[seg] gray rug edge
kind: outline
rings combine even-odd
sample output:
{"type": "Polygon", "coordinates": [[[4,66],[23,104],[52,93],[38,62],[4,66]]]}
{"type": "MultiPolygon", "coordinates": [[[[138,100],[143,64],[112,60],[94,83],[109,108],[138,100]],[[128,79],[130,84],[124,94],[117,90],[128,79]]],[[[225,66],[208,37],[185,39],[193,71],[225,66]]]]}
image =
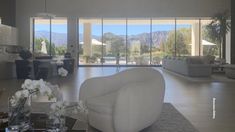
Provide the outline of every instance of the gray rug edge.
{"type": "MultiPolygon", "coordinates": [[[[140,131],[141,132],[199,132],[191,122],[181,113],[174,107],[174,105],[168,102],[164,102],[163,105],[162,111],[160,115],[158,120],[150,126],[140,131]]],[[[100,131],[96,129],[89,125],[87,126],[89,131],[87,132],[100,132],[100,131]]],[[[79,131],[79,127],[74,126],[73,128],[77,128],[79,131]]],[[[75,124],[79,125],[79,124],[78,120],[75,124]]],[[[80,130],[82,130],[82,128],[80,128],[80,130]]],[[[82,125],[83,127],[85,126],[83,125],[82,125]]]]}
{"type": "Polygon", "coordinates": [[[180,112],[170,103],[168,102],[164,102],[163,109],[162,107],[162,112],[158,120],[150,126],[142,130],[141,132],[199,132],[191,122],[180,112]]]}

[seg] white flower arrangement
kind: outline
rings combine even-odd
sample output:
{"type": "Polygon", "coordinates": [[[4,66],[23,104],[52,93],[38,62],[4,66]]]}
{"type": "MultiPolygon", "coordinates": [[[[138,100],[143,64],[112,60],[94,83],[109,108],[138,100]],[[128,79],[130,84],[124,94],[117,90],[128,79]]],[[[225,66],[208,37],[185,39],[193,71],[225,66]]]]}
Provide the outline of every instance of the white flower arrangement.
{"type": "Polygon", "coordinates": [[[59,59],[59,60],[56,61],[56,64],[59,65],[63,65],[65,63],[63,61],[59,59]]]}
{"type": "Polygon", "coordinates": [[[52,119],[54,124],[59,124],[63,123],[63,120],[60,118],[66,114],[66,112],[68,113],[73,112],[71,113],[77,114],[78,112],[83,113],[85,113],[87,115],[88,112],[86,106],[82,103],[84,102],[80,101],[76,103],[74,103],[70,105],[68,102],[67,102],[60,101],[56,102],[52,104],[51,103],[50,109],[51,107],[51,110],[49,114],[49,118],[52,119]]]}
{"type": "MultiPolygon", "coordinates": [[[[24,105],[28,97],[40,95],[47,96],[49,100],[56,97],[56,99],[58,98],[58,92],[61,96],[58,85],[52,85],[52,84],[42,80],[43,79],[38,80],[34,80],[26,79],[22,85],[21,88],[23,89],[18,91],[10,98],[10,103],[11,107],[13,107],[9,121],[14,122],[16,122],[18,117],[19,117],[23,112],[25,116],[24,109],[24,105]]],[[[49,117],[53,122],[53,124],[60,124],[58,125],[64,124],[65,126],[65,118],[63,118],[66,113],[70,111],[73,113],[79,113],[77,112],[85,113],[86,117],[88,112],[86,107],[83,103],[82,101],[75,103],[70,104],[66,102],[57,100],[57,101],[57,102],[51,104],[50,109],[51,107],[51,111],[49,113],[49,117]]]]}
{"type": "Polygon", "coordinates": [[[22,85],[21,87],[22,89],[16,92],[9,100],[9,124],[15,126],[13,125],[18,125],[23,128],[26,129],[30,128],[29,127],[28,121],[25,121],[30,119],[30,110],[29,108],[31,104],[31,97],[34,96],[40,95],[47,96],[49,100],[53,99],[54,98],[54,94],[56,90],[56,87],[58,90],[58,86],[57,85],[53,85],[47,82],[42,80],[43,79],[38,80],[34,80],[26,79],[22,85]],[[27,101],[27,105],[26,103],[27,101]]]}
{"type": "Polygon", "coordinates": [[[62,67],[58,69],[58,75],[59,75],[63,77],[67,76],[68,72],[67,70],[62,67]]]}
{"type": "Polygon", "coordinates": [[[38,80],[34,80],[26,79],[22,85],[21,88],[23,89],[18,91],[11,97],[10,101],[11,105],[12,106],[16,106],[19,102],[20,104],[19,100],[23,98],[28,98],[30,96],[36,96],[40,94],[40,95],[44,95],[48,96],[48,98],[49,100],[53,98],[52,91],[52,89],[50,88],[54,87],[54,86],[47,82],[42,80],[43,79],[38,80]]]}
{"type": "Polygon", "coordinates": [[[49,118],[52,119],[53,119],[53,123],[56,124],[62,123],[61,122],[61,116],[65,114],[65,109],[67,105],[67,103],[62,101],[57,101],[59,102],[56,102],[52,104],[51,103],[50,109],[51,107],[51,110],[49,114],[49,118]]]}

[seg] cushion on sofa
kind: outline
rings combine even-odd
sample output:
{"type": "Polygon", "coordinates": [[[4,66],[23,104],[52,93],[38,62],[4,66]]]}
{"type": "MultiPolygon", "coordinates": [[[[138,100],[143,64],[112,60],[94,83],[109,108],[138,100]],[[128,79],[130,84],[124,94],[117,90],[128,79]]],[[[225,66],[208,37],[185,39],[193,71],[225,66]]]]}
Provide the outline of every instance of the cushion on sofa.
{"type": "Polygon", "coordinates": [[[112,114],[113,107],[115,103],[115,102],[118,92],[114,92],[104,95],[96,97],[94,97],[87,99],[87,103],[86,101],[88,109],[92,110],[99,113],[112,114]]]}
{"type": "Polygon", "coordinates": [[[204,65],[205,64],[214,64],[215,58],[215,56],[207,55],[208,56],[203,56],[204,65]]]}
{"type": "Polygon", "coordinates": [[[186,60],[188,64],[204,64],[204,61],[200,58],[202,57],[195,56],[191,56],[186,59],[186,60]]]}

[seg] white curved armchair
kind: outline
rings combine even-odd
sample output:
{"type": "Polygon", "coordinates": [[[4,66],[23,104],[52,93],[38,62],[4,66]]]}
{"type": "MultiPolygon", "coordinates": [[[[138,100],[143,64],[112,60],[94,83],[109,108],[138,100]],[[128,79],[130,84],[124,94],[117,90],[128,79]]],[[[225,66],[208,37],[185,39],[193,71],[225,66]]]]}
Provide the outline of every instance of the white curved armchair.
{"type": "Polygon", "coordinates": [[[155,122],[160,115],[164,98],[165,88],[165,83],[163,78],[160,72],[152,68],[133,68],[121,72],[111,76],[92,78],[87,80],[81,85],[79,99],[84,101],[88,108],[89,114],[88,113],[89,124],[94,127],[104,132],[136,132],[141,130],[149,126],[155,122]]]}

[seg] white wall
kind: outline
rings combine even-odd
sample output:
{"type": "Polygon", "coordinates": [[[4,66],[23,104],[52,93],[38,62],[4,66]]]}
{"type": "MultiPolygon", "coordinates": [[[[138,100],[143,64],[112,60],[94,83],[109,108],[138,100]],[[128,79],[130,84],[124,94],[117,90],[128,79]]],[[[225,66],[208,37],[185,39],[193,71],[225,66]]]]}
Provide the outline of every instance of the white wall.
{"type": "MultiPolygon", "coordinates": [[[[230,0],[47,0],[48,6],[48,12],[55,14],[55,15],[63,17],[67,16],[74,17],[74,16],[81,17],[208,17],[212,16],[216,13],[226,10],[230,10],[230,0]]],[[[30,42],[30,17],[35,16],[39,12],[43,12],[44,8],[44,0],[16,0],[16,25],[19,30],[19,44],[25,46],[29,46],[30,42]]]]}
{"type": "Polygon", "coordinates": [[[0,45],[17,45],[18,43],[18,33],[17,28],[5,25],[0,24],[0,45]]]}

